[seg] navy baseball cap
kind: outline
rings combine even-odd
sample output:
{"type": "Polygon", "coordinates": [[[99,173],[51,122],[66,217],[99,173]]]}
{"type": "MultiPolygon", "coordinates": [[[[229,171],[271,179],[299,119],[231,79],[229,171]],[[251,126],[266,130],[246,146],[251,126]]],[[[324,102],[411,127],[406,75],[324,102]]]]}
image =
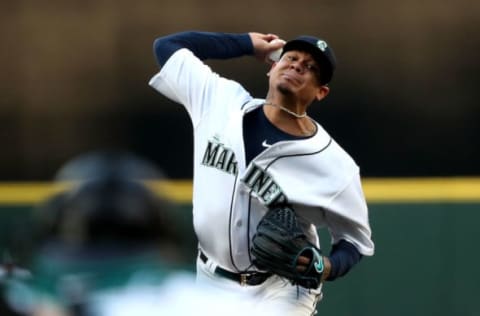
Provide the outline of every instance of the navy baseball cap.
{"type": "Polygon", "coordinates": [[[336,58],[334,53],[331,47],[324,40],[311,36],[303,35],[289,41],[285,44],[283,48],[282,55],[288,51],[295,50],[304,51],[310,53],[319,65],[320,69],[320,80],[322,84],[326,84],[331,81],[334,71],[336,67],[336,58]]]}

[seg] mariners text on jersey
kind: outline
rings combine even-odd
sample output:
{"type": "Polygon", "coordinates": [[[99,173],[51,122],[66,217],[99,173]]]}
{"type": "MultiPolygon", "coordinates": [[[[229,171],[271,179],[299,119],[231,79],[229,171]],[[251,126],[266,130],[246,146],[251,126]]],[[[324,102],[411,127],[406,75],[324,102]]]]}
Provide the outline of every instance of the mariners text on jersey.
{"type": "Polygon", "coordinates": [[[225,147],[223,144],[213,141],[208,141],[208,142],[202,161],[202,165],[213,167],[223,171],[231,174],[236,175],[238,171],[237,167],[237,163],[234,152],[230,149],[225,147]]]}
{"type": "Polygon", "coordinates": [[[270,205],[283,203],[287,200],[285,195],[278,184],[274,180],[269,174],[258,166],[252,163],[246,172],[242,180],[247,187],[251,188],[253,193],[266,205],[270,205]]]}

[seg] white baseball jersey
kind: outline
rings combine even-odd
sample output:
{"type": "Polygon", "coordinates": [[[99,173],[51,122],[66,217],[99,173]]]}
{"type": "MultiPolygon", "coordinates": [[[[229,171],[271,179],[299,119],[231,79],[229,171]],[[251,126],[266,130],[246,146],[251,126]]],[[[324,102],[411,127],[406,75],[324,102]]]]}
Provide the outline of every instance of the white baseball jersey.
{"type": "Polygon", "coordinates": [[[343,239],[353,244],[364,255],[372,255],[374,251],[368,217],[368,212],[360,181],[359,168],[348,154],[340,147],[317,122],[317,133],[310,138],[277,142],[266,149],[246,165],[242,122],[245,114],[263,104],[264,100],[253,98],[239,83],[219,76],[187,49],[181,49],[173,54],[149,83],[153,88],[172,100],[181,104],[186,108],[193,124],[194,140],[193,221],[200,248],[221,267],[233,271],[253,270],[249,248],[258,223],[270,205],[286,201],[292,204],[300,217],[301,224],[311,240],[320,247],[316,228],[328,227],[334,243],[343,239]]]}

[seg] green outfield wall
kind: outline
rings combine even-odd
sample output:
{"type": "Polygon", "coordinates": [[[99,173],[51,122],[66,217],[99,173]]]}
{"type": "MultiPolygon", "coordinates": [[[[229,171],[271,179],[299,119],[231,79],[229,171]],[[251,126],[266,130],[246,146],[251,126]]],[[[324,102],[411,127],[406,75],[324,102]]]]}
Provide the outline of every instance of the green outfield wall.
{"type": "MultiPolygon", "coordinates": [[[[370,210],[370,218],[376,249],[375,256],[365,258],[348,276],[324,285],[324,298],[318,309],[320,315],[351,316],[403,316],[407,315],[464,316],[480,315],[480,255],[478,246],[480,229],[480,180],[476,178],[450,179],[365,179],[364,186],[370,210]]],[[[22,236],[28,235],[30,224],[27,219],[36,204],[60,188],[47,183],[5,183],[0,186],[0,249],[7,249],[14,255],[21,258],[28,256],[29,249],[20,242],[22,236]]],[[[191,225],[191,181],[175,181],[166,183],[152,183],[153,188],[164,192],[177,202],[178,226],[188,235],[191,242],[185,250],[193,261],[195,254],[195,239],[191,225]]],[[[329,239],[323,232],[320,236],[323,242],[329,239]]]]}

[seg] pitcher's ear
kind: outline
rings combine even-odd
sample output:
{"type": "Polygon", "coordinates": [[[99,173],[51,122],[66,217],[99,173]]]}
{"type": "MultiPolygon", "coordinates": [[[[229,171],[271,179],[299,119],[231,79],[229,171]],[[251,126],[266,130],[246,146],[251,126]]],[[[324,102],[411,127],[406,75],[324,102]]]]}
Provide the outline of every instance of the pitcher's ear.
{"type": "Polygon", "coordinates": [[[318,90],[316,95],[316,99],[319,101],[323,99],[329,94],[330,90],[330,88],[326,85],[321,85],[318,90]]]}

